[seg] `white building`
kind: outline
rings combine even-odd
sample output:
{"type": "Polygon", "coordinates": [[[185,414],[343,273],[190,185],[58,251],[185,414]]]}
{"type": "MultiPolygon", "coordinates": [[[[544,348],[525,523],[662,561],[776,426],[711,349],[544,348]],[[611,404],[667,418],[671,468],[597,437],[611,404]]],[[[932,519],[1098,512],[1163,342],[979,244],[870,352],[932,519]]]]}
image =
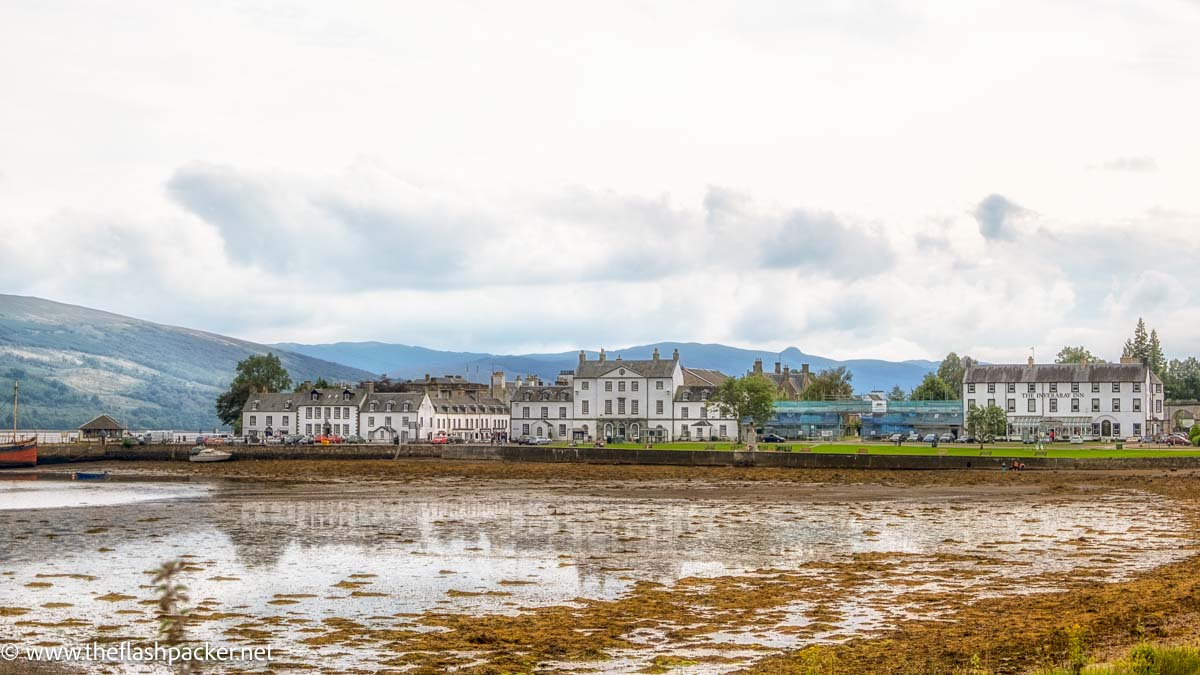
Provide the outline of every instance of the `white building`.
{"type": "Polygon", "coordinates": [[[297,393],[252,393],[243,407],[242,434],[254,438],[261,438],[285,435],[295,433],[296,404],[302,397],[297,393]]]}
{"type": "Polygon", "coordinates": [[[656,349],[651,359],[639,360],[609,359],[602,349],[597,360],[590,361],[582,351],[575,371],[561,373],[555,386],[528,384],[515,388],[511,395],[513,437],[540,436],[556,440],[626,439],[630,441],[652,441],[737,439],[737,426],[735,420],[719,417],[715,407],[706,402],[726,376],[715,371],[688,369],[680,366],[678,351],[669,359],[662,359],[656,349]]]}
{"type": "Polygon", "coordinates": [[[438,395],[430,399],[432,410],[430,426],[422,428],[423,438],[428,441],[439,436],[482,442],[503,441],[509,438],[510,408],[504,401],[479,391],[464,391],[438,395]]]}
{"type": "Polygon", "coordinates": [[[387,393],[374,391],[374,383],[368,383],[366,396],[359,414],[359,427],[362,431],[361,435],[369,442],[399,442],[403,443],[424,439],[434,415],[434,409],[428,395],[424,392],[387,393]]]}
{"type": "Polygon", "coordinates": [[[995,405],[1005,410],[1008,420],[1008,436],[1013,439],[1054,432],[1055,439],[1078,435],[1086,439],[1101,439],[1152,436],[1162,433],[1164,395],[1162,382],[1148,367],[1133,359],[1122,359],[1122,363],[1034,364],[1032,357],[1026,365],[976,365],[967,369],[963,382],[964,418],[973,408],[995,405]]]}

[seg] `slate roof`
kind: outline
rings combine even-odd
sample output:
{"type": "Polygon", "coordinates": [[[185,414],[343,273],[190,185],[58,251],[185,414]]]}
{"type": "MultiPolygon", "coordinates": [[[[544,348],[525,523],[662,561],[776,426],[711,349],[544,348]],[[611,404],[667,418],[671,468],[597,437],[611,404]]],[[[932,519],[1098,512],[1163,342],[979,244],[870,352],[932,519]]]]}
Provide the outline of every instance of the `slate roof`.
{"type": "Polygon", "coordinates": [[[125,427],[116,420],[107,414],[103,414],[96,417],[78,428],[82,431],[123,431],[125,427]]]}
{"type": "Polygon", "coordinates": [[[448,398],[431,398],[431,402],[436,413],[449,414],[509,414],[509,407],[499,399],[488,396],[480,396],[469,392],[462,395],[454,395],[448,398]]]}
{"type": "Polygon", "coordinates": [[[1145,382],[1147,375],[1147,367],[1141,364],[1126,364],[1099,363],[1086,365],[1074,364],[1037,364],[1033,366],[1018,364],[975,365],[967,369],[964,380],[967,383],[1035,383],[1070,382],[1145,382]]]}
{"type": "Polygon", "coordinates": [[[548,400],[543,397],[548,394],[550,402],[573,402],[573,390],[572,386],[553,385],[551,386],[524,386],[516,390],[510,398],[515,402],[534,402],[548,400]]]}
{"type": "Polygon", "coordinates": [[[664,378],[671,377],[678,362],[672,359],[624,360],[617,358],[603,361],[595,361],[589,360],[579,363],[576,369],[576,378],[598,378],[624,367],[631,377],[664,378]]]}
{"type": "Polygon", "coordinates": [[[387,405],[390,401],[393,405],[392,412],[403,412],[403,403],[409,403],[411,412],[415,412],[421,405],[426,396],[425,392],[374,392],[369,394],[364,398],[362,410],[366,412],[388,412],[387,405]],[[372,411],[370,407],[372,403],[376,403],[376,410],[372,411]]]}
{"type": "Polygon", "coordinates": [[[251,393],[243,407],[243,412],[279,412],[283,413],[293,411],[295,407],[308,400],[305,394],[292,392],[281,392],[279,393],[251,393]],[[291,401],[291,408],[286,404],[291,401]],[[258,404],[256,409],[254,403],[258,404]]]}
{"type": "Polygon", "coordinates": [[[683,384],[686,386],[704,386],[715,387],[720,385],[724,380],[729,379],[729,376],[717,370],[689,368],[683,367],[683,384]]]}
{"type": "Polygon", "coordinates": [[[297,398],[295,405],[324,405],[360,406],[367,394],[367,390],[362,388],[326,388],[322,389],[312,389],[294,394],[297,398]],[[320,398],[314,402],[311,397],[313,391],[319,392],[320,398]],[[350,400],[343,400],[343,394],[346,390],[351,393],[350,400]]]}

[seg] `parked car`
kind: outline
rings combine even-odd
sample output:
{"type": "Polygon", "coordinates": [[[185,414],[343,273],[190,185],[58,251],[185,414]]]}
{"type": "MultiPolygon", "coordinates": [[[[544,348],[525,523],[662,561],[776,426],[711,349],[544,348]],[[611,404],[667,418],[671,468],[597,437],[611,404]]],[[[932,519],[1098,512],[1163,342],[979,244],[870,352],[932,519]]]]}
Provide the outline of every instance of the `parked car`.
{"type": "Polygon", "coordinates": [[[1069,440],[1069,444],[1081,444],[1084,442],[1082,436],[1078,435],[1070,435],[1069,440]]]}
{"type": "Polygon", "coordinates": [[[1164,443],[1169,446],[1190,446],[1191,442],[1189,440],[1173,434],[1174,435],[1169,436],[1164,439],[1164,443]]]}
{"type": "Polygon", "coordinates": [[[957,443],[964,443],[962,444],[973,443],[977,441],[973,436],[965,434],[958,437],[955,441],[957,443]]]}
{"type": "Polygon", "coordinates": [[[921,440],[921,436],[917,432],[913,432],[907,435],[906,440],[910,442],[918,442],[921,440]]]}
{"type": "Polygon", "coordinates": [[[446,436],[440,435],[438,436],[434,436],[431,441],[432,444],[448,444],[449,440],[446,436]]]}
{"type": "Polygon", "coordinates": [[[933,443],[938,440],[938,436],[932,433],[928,433],[923,437],[922,441],[928,443],[933,443]]]}
{"type": "Polygon", "coordinates": [[[548,445],[552,442],[547,438],[541,436],[531,439],[530,444],[533,445],[548,445]]]}
{"type": "Polygon", "coordinates": [[[899,443],[903,437],[900,433],[889,435],[888,440],[893,443],[899,443]]]}
{"type": "Polygon", "coordinates": [[[943,433],[939,438],[939,442],[946,443],[953,442],[954,438],[952,434],[948,433],[943,433]]]}
{"type": "Polygon", "coordinates": [[[462,436],[449,436],[449,443],[454,444],[465,444],[468,440],[462,436]]]}
{"type": "Polygon", "coordinates": [[[359,444],[366,443],[366,439],[359,435],[351,435],[345,439],[346,444],[347,443],[359,444]]]}
{"type": "Polygon", "coordinates": [[[779,435],[771,433],[773,434],[764,434],[761,438],[761,442],[766,443],[781,443],[785,442],[785,438],[779,435]]]}

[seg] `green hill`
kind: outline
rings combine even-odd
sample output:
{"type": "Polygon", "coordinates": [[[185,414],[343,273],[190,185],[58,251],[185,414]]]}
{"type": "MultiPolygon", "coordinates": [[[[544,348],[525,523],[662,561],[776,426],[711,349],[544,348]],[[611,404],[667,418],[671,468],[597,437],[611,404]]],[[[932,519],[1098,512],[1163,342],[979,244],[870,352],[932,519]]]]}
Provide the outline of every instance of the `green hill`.
{"type": "Polygon", "coordinates": [[[9,390],[13,380],[20,380],[21,400],[20,427],[27,429],[73,429],[100,413],[109,413],[133,429],[211,429],[218,424],[213,403],[232,377],[237,362],[251,354],[272,352],[278,355],[295,381],[319,379],[354,382],[370,377],[366,371],[272,347],[187,328],[162,325],[97,310],[30,297],[0,294],[0,428],[11,423],[11,400],[2,393],[9,390]]]}

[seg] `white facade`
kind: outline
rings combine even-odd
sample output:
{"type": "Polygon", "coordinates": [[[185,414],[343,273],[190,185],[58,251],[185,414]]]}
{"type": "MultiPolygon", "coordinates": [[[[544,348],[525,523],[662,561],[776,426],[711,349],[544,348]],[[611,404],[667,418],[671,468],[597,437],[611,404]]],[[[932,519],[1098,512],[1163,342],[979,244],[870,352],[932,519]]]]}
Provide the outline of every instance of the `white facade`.
{"type": "Polygon", "coordinates": [[[582,351],[576,371],[559,376],[563,384],[548,387],[535,385],[519,387],[512,395],[512,437],[530,436],[561,440],[587,441],[622,438],[632,441],[716,440],[722,438],[737,440],[736,421],[717,417],[717,408],[708,404],[707,399],[726,376],[717,372],[688,369],[680,366],[677,351],[671,359],[661,359],[656,350],[651,360],[608,359],[603,349],[598,360],[589,361],[582,351]]]}
{"type": "Polygon", "coordinates": [[[376,393],[370,387],[359,413],[359,427],[362,431],[362,435],[368,442],[403,443],[424,439],[434,415],[433,407],[427,394],[423,392],[411,393],[376,393]]]}
{"type": "Polygon", "coordinates": [[[242,435],[255,438],[276,437],[294,433],[297,403],[302,396],[297,393],[252,393],[243,408],[242,419],[242,435]]]}
{"type": "Polygon", "coordinates": [[[1152,436],[1162,433],[1164,395],[1162,383],[1146,366],[1132,362],[1116,364],[1069,364],[983,365],[970,367],[964,377],[963,392],[964,417],[974,408],[995,405],[1006,411],[1009,427],[1009,437],[1014,439],[1039,434],[1047,436],[1053,432],[1056,439],[1078,434],[1086,440],[1152,436]]]}
{"type": "Polygon", "coordinates": [[[430,399],[432,410],[430,427],[423,428],[424,440],[431,440],[435,437],[460,438],[470,442],[488,442],[505,440],[509,437],[510,409],[502,400],[476,392],[464,392],[430,399]]]}

